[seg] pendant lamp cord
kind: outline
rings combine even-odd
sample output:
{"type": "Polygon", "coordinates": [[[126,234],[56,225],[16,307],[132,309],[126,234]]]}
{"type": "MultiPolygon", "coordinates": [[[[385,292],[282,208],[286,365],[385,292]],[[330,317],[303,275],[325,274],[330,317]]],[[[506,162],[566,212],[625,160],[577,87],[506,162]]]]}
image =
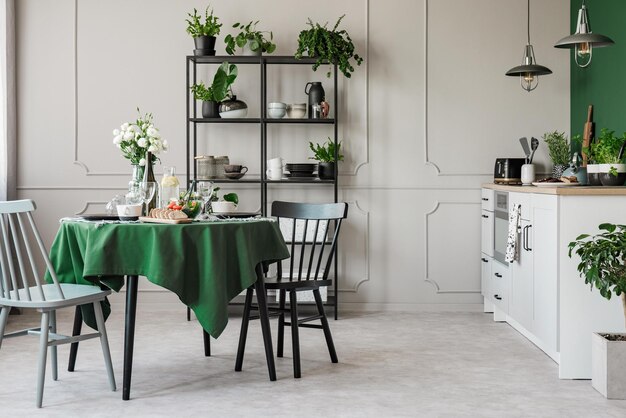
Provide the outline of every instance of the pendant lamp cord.
{"type": "Polygon", "coordinates": [[[530,46],[530,0],[528,0],[527,3],[527,35],[528,43],[530,46]]]}

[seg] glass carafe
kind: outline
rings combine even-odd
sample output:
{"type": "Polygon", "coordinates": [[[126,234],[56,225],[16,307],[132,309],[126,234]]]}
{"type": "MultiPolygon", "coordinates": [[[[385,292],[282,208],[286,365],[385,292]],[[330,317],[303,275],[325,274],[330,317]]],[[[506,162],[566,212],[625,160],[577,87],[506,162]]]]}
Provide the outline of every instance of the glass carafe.
{"type": "Polygon", "coordinates": [[[175,166],[169,167],[164,167],[164,172],[163,177],[161,181],[160,188],[160,201],[161,207],[167,206],[172,199],[176,200],[179,199],[180,188],[180,184],[175,172],[175,166]]]}

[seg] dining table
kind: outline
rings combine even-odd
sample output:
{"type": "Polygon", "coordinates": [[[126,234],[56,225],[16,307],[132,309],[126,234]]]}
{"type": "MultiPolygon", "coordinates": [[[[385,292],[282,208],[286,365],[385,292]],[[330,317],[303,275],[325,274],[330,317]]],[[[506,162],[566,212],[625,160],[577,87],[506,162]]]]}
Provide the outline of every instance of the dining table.
{"type": "MultiPolygon", "coordinates": [[[[260,312],[261,325],[270,380],[276,380],[269,318],[265,293],[263,266],[290,257],[277,222],[272,218],[255,217],[244,219],[226,219],[194,222],[182,224],[165,224],[134,221],[85,220],[78,218],[63,218],[50,250],[50,260],[60,282],[93,285],[118,291],[126,284],[123,390],[122,399],[129,400],[131,383],[137,298],[138,277],[143,276],[151,282],[175,293],[183,304],[193,310],[206,335],[218,338],[228,323],[228,303],[244,290],[254,285],[260,312]]],[[[89,306],[81,306],[79,318],[93,328],[97,328],[89,306]]],[[[110,305],[105,301],[104,312],[107,317],[110,312],[110,305]]],[[[77,344],[73,350],[75,360],[77,344]]]]}

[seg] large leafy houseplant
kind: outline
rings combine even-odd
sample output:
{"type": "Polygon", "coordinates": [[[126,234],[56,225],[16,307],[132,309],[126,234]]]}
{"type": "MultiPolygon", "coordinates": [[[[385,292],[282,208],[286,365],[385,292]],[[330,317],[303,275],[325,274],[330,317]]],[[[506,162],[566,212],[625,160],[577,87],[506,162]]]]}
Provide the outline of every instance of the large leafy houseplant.
{"type": "MultiPolygon", "coordinates": [[[[336,64],[341,72],[349,79],[354,69],[351,59],[359,66],[364,59],[355,52],[355,47],[347,31],[337,29],[345,15],[342,15],[331,30],[327,29],[328,22],[322,26],[318,23],[313,23],[309,17],[307,24],[311,27],[300,32],[298,40],[298,47],[294,55],[296,59],[301,59],[305,54],[310,57],[317,58],[312,67],[315,72],[320,65],[326,62],[332,65],[336,64]]],[[[331,76],[330,68],[327,73],[327,77],[331,76]]]]}
{"type": "Polygon", "coordinates": [[[208,102],[220,102],[229,96],[230,89],[238,74],[238,70],[236,64],[230,64],[226,61],[221,64],[214,76],[212,84],[209,86],[205,86],[203,82],[195,83],[190,89],[197,100],[208,102]]]}
{"type": "Polygon", "coordinates": [[[576,268],[585,281],[586,284],[590,285],[591,289],[596,288],[605,299],[610,300],[613,294],[621,297],[626,321],[626,225],[618,225],[605,223],[598,226],[602,232],[594,236],[583,234],[577,237],[575,241],[570,243],[568,254],[571,258],[574,251],[580,258],[580,262],[576,268]]]}
{"type": "Polygon", "coordinates": [[[234,37],[230,34],[225,37],[226,48],[225,49],[229,55],[234,55],[236,47],[243,48],[247,44],[249,45],[249,49],[255,54],[266,53],[270,54],[275,51],[277,45],[273,43],[273,33],[266,31],[257,31],[256,26],[259,22],[258,20],[245,25],[238,22],[233,24],[233,28],[239,28],[240,32],[234,37]],[[269,40],[266,39],[264,34],[268,34],[269,40]]]}

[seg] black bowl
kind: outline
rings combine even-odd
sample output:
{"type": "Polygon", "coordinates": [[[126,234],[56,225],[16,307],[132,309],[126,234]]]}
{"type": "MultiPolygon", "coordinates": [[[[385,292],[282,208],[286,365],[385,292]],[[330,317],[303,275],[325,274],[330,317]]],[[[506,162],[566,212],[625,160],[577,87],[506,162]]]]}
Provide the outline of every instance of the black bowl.
{"type": "Polygon", "coordinates": [[[623,186],[626,181],[626,173],[619,173],[615,176],[609,173],[599,173],[599,177],[600,181],[603,186],[623,186]]]}

